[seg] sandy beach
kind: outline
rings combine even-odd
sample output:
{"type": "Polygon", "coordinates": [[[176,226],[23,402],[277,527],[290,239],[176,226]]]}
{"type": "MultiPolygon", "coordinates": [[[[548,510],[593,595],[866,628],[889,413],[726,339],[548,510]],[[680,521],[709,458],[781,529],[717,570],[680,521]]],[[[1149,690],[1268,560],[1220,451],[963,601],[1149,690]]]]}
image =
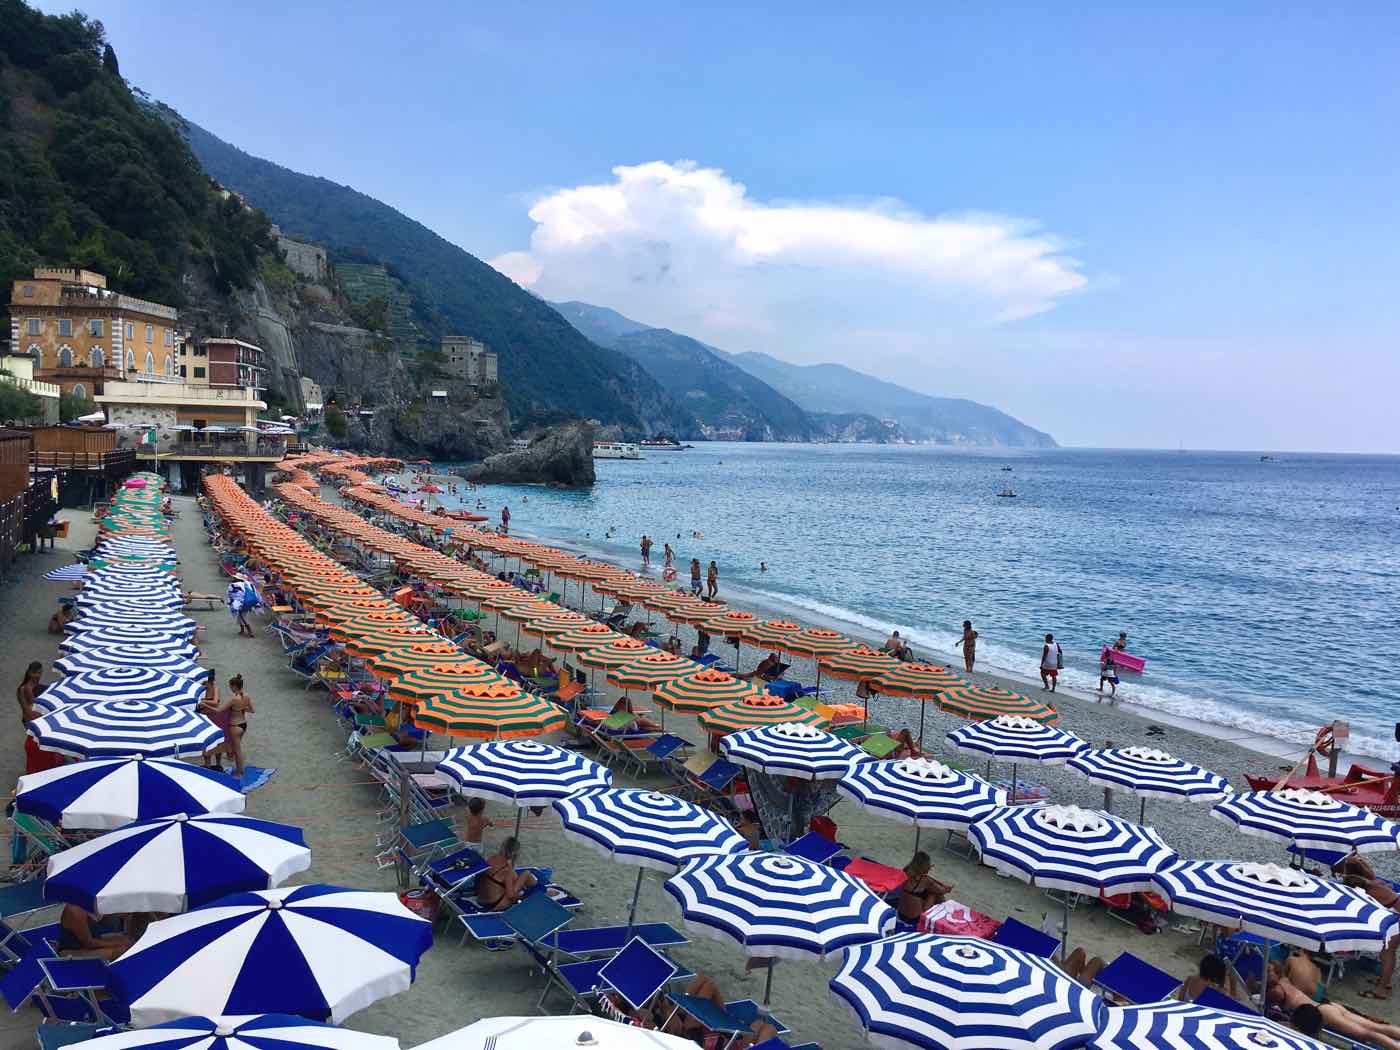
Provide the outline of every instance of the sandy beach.
{"type": "MultiPolygon", "coordinates": [[[[278,769],[271,781],[248,797],[248,814],[302,826],[313,849],[313,866],[297,880],[392,890],[395,872],[375,867],[377,789],[357,764],[337,758],[347,741],[331,715],[326,694],[288,673],[277,641],[260,627],[256,639],[241,638],[223,608],[200,614],[205,665],[215,667],[221,681],[241,672],[256,704],[245,746],[250,764],[278,769]]],[[[522,951],[490,953],[441,933],[408,992],[380,1002],[348,1019],[347,1027],[396,1037],[410,1048],[485,1016],[531,1013],[542,983],[522,951]]],[[[56,552],[24,557],[0,593],[0,612],[8,628],[0,675],[16,685],[30,659],[53,663],[59,638],[44,633],[55,600],[69,585],[44,581],[43,572],[64,563],[94,536],[89,513],[76,510],[61,514],[73,524],[56,552]]],[[[1151,721],[1130,710],[1059,694],[1060,724],[1096,744],[1148,743],[1226,775],[1242,787],[1241,771],[1276,769],[1281,761],[1211,735],[1167,724],[1159,737],[1146,735],[1151,721]]],[[[564,840],[552,813],[524,820],[522,859],[554,868],[556,880],[587,902],[578,924],[624,922],[635,868],[613,863],[587,848],[564,840]]],[[[846,1007],[825,988],[836,961],[825,964],[781,962],[775,971],[771,1010],[791,1026],[796,1040],[814,1039],[830,1050],[864,1045],[863,1035],[846,1007]]],[[[1070,943],[1109,960],[1125,949],[1176,975],[1193,973],[1200,954],[1195,933],[1169,929],[1151,937],[1109,917],[1100,907],[1084,905],[1073,914],[1070,943]]],[[[1287,862],[1279,844],[1243,836],[1209,816],[1207,807],[1156,801],[1148,804],[1148,819],[1183,856],[1287,862]]],[[[934,848],[934,874],[956,886],[954,898],[996,918],[1013,915],[1036,927],[1059,909],[1040,892],[945,850],[934,848]]],[[[909,860],[914,830],[864,814],[843,802],[831,814],[852,851],[899,867],[909,860]]],[[[179,516],[175,532],[183,583],[191,590],[221,593],[225,582],[205,539],[195,501],[176,497],[179,516]]],[[[729,997],[762,996],[763,974],[745,974],[744,957],[734,946],[698,937],[674,955],[693,969],[711,974],[729,997]]],[[[1044,784],[1055,799],[1100,808],[1105,792],[1063,769],[1022,767],[1020,776],[1044,784]]],[[[1327,994],[1393,1021],[1400,1017],[1394,1003],[1361,1001],[1356,992],[1371,985],[1370,975],[1354,967],[1327,994]]],[[[676,921],[676,911],[653,873],[644,880],[638,917],[676,921]]],[[[0,1048],[32,1046],[37,1011],[28,1009],[0,1024],[0,1048]]],[[[872,703],[872,716],[890,725],[919,724],[914,704],[879,698],[872,703]]],[[[13,719],[11,744],[0,753],[0,772],[12,785],[24,762],[18,719],[13,719]]],[[[925,734],[931,745],[959,721],[928,707],[925,734]]],[[[703,739],[692,719],[667,717],[668,727],[698,742],[703,739]]],[[[1137,799],[1120,792],[1113,800],[1114,812],[1136,819],[1137,799]]],[[[854,698],[851,683],[822,680],[833,698],[854,698]]],[[[1384,856],[1376,866],[1390,878],[1400,876],[1396,856],[1384,856]]],[[[788,676],[811,682],[815,669],[797,660],[788,676]]],[[[975,679],[1023,690],[1024,684],[977,673],[975,679]]],[[[513,823],[515,811],[493,803],[491,816],[513,823]]],[[[756,660],[756,649],[744,647],[744,667],[756,660]]],[[[941,843],[942,835],[924,835],[924,845],[941,843]]],[[[510,832],[488,831],[488,845],[510,832]]],[[[619,786],[639,783],[619,772],[619,786]]],[[[1009,767],[997,766],[995,776],[1009,776],[1009,767]]],[[[721,657],[733,655],[716,639],[721,657]]],[[[659,773],[645,783],[663,784],[659,773]]]]}

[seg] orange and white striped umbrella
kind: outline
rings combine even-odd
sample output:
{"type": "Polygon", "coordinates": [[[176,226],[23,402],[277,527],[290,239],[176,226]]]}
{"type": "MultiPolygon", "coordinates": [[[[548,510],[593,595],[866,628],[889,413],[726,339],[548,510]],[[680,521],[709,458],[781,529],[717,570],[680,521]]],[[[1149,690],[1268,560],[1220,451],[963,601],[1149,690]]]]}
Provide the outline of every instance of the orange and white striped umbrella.
{"type": "Polygon", "coordinates": [[[646,653],[660,651],[637,639],[625,636],[606,645],[578,651],[575,658],[577,663],[588,667],[601,668],[617,667],[635,660],[646,653]]]}
{"type": "Polygon", "coordinates": [[[780,619],[755,622],[742,630],[741,635],[744,641],[762,647],[773,649],[780,649],[784,641],[799,634],[802,629],[796,622],[780,619]]]}
{"type": "Polygon", "coordinates": [[[612,667],[607,672],[607,680],[624,689],[634,688],[652,689],[679,678],[702,671],[702,666],[691,660],[654,649],[624,664],[612,667]]]}
{"type": "Polygon", "coordinates": [[[746,699],[764,695],[749,682],[713,668],[707,668],[653,687],[652,693],[658,706],[681,713],[697,713],[727,702],[746,699]]]}
{"type": "Polygon", "coordinates": [[[450,736],[480,739],[503,739],[535,736],[563,729],[568,724],[564,711],[552,702],[523,690],[508,680],[502,679],[497,682],[462,686],[450,692],[441,693],[419,704],[413,711],[413,724],[420,728],[445,733],[450,736]]]}
{"type": "Polygon", "coordinates": [[[788,723],[810,725],[825,729],[829,727],[829,721],[815,711],[765,693],[741,700],[722,704],[701,712],[698,717],[701,728],[708,733],[724,735],[746,729],[788,723]]]}
{"type": "Polygon", "coordinates": [[[941,708],[959,716],[979,720],[992,718],[1003,714],[1023,716],[1045,724],[1055,724],[1058,720],[1058,714],[1054,708],[1032,698],[997,687],[973,685],[969,684],[951,689],[939,695],[938,702],[941,708]]]}
{"type": "Polygon", "coordinates": [[[440,695],[448,695],[461,688],[509,681],[488,665],[467,656],[460,660],[441,662],[430,667],[414,670],[391,681],[388,688],[389,698],[403,704],[418,704],[440,695]]]}
{"type": "Polygon", "coordinates": [[[862,645],[828,656],[819,658],[819,663],[823,671],[836,677],[865,681],[896,671],[900,665],[900,661],[889,655],[862,645]]]}
{"type": "Polygon", "coordinates": [[[591,622],[589,624],[553,636],[548,640],[551,646],[562,651],[576,652],[600,647],[628,637],[602,624],[591,622]]]}

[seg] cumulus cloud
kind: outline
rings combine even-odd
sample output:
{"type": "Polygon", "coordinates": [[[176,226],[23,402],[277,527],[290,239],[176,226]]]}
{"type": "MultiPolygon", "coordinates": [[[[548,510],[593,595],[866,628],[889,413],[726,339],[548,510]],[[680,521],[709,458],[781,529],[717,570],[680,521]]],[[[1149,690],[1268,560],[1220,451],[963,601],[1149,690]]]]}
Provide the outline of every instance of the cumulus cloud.
{"type": "Polygon", "coordinates": [[[556,190],[540,196],[528,210],[534,226],[528,250],[508,252],[491,261],[500,271],[549,299],[574,298],[610,306],[644,321],[683,330],[733,349],[769,349],[791,359],[829,358],[852,339],[882,331],[916,337],[923,330],[949,331],[993,325],[1043,312],[1086,285],[1086,277],[1059,240],[1028,222],[988,213],[924,215],[888,198],[852,203],[760,201],[720,169],[658,161],[614,168],[611,181],[556,190]]]}

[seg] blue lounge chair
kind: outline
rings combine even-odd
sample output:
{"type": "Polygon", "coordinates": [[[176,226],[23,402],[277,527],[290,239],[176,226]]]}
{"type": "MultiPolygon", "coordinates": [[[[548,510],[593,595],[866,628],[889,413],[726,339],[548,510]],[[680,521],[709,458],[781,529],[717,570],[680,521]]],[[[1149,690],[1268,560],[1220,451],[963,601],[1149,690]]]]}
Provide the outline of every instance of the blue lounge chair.
{"type": "Polygon", "coordinates": [[[672,947],[689,943],[685,936],[667,923],[653,922],[633,925],[630,929],[624,925],[576,929],[562,929],[545,940],[543,944],[575,959],[617,954],[632,940],[640,940],[654,949],[672,947]]]}
{"type": "Polygon", "coordinates": [[[1209,1007],[1220,1011],[1244,1014],[1248,1016],[1258,1016],[1253,1009],[1224,994],[1213,988],[1204,989],[1194,1002],[1199,1005],[1209,1007]]]}
{"type": "Polygon", "coordinates": [[[1013,917],[1007,917],[991,940],[1003,946],[1020,950],[1045,958],[1052,958],[1061,945],[1059,939],[1034,928],[1013,917]]]}
{"type": "Polygon", "coordinates": [[[741,1020],[747,1020],[750,1024],[757,1019],[761,1019],[774,1027],[780,1036],[790,1033],[790,1028],[776,1016],[762,1009],[756,1001],[749,999],[726,1002],[725,1008],[730,1014],[741,1020]]]}
{"type": "Polygon", "coordinates": [[[670,733],[664,733],[648,744],[647,749],[657,761],[667,765],[673,771],[674,763],[683,761],[687,752],[693,749],[694,745],[685,739],[670,733]]]}
{"type": "Polygon", "coordinates": [[[673,993],[668,995],[669,1001],[679,1010],[685,1012],[710,1031],[731,1036],[751,1032],[752,1014],[746,1019],[731,1012],[725,1007],[720,1007],[709,999],[685,994],[673,993]]]}
{"type": "Polygon", "coordinates": [[[664,955],[651,947],[642,938],[634,937],[620,951],[605,962],[598,974],[602,986],[615,992],[634,1010],[640,1010],[650,1003],[655,996],[672,981],[679,968],[664,955]]]}
{"type": "Polygon", "coordinates": [[[816,832],[809,831],[783,848],[785,852],[819,864],[826,864],[845,850],[844,846],[816,832]]]}
{"type": "Polygon", "coordinates": [[[1164,1000],[1170,997],[1182,983],[1179,979],[1127,952],[1123,952],[1101,970],[1094,980],[1094,985],[1130,1004],[1144,1004],[1164,1000]]]}
{"type": "Polygon", "coordinates": [[[91,1023],[44,1023],[39,1025],[36,1032],[39,1050],[57,1050],[106,1035],[116,1033],[115,1026],[91,1023]]]}
{"type": "Polygon", "coordinates": [[[711,802],[725,796],[728,789],[741,772],[740,767],[723,759],[717,759],[699,774],[688,774],[683,789],[695,802],[711,802]]]}

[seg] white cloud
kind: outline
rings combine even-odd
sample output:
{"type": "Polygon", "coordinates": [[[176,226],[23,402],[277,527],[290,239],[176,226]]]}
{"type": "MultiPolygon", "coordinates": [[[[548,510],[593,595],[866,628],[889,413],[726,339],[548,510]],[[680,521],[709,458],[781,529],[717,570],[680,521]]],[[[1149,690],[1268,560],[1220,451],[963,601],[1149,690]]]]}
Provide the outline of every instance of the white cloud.
{"type": "Polygon", "coordinates": [[[549,299],[575,298],[610,306],[646,322],[675,328],[733,349],[767,349],[792,360],[859,360],[861,332],[904,332],[916,344],[923,333],[966,331],[1041,313],[1088,284],[1077,261],[1066,254],[1061,242],[1027,222],[984,212],[925,216],[887,199],[857,203],[758,201],[720,169],[656,162],[614,168],[611,182],[555,190],[538,198],[528,212],[535,224],[528,251],[509,252],[491,261],[500,271],[549,299]]]}

